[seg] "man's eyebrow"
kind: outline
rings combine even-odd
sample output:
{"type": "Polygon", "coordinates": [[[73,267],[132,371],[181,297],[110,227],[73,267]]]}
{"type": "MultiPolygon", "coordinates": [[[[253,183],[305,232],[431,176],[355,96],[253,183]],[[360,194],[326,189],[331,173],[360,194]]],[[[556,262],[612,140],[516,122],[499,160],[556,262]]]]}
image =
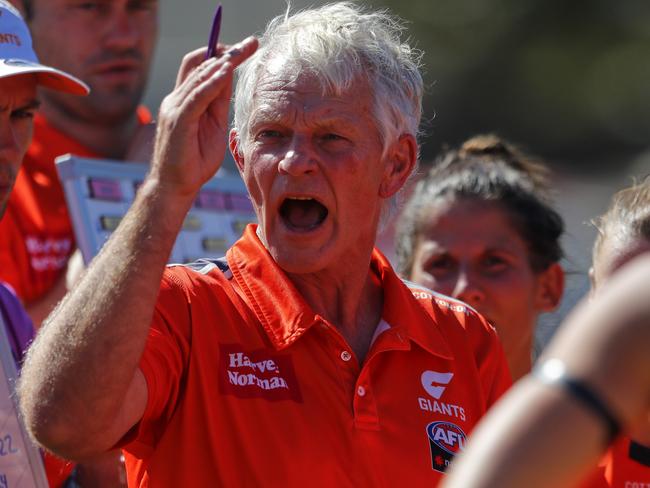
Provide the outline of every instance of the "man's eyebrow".
{"type": "MultiPolygon", "coordinates": [[[[34,98],[14,108],[13,110],[37,110],[41,105],[41,101],[35,98],[34,98]]],[[[7,111],[9,108],[9,106],[0,105],[0,112],[7,111]]]]}
{"type": "Polygon", "coordinates": [[[41,105],[41,101],[38,99],[34,98],[21,107],[19,108],[22,109],[30,109],[37,110],[41,105]]]}

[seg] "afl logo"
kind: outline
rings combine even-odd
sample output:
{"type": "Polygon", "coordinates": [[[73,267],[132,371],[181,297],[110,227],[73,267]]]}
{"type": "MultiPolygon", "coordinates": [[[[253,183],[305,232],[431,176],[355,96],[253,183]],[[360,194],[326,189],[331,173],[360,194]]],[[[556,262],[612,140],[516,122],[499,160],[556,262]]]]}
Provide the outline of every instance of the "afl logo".
{"type": "Polygon", "coordinates": [[[426,429],[430,447],[432,464],[433,469],[440,472],[444,472],[449,465],[455,454],[464,449],[466,440],[466,435],[460,427],[450,422],[438,421],[429,424],[426,429]]]}

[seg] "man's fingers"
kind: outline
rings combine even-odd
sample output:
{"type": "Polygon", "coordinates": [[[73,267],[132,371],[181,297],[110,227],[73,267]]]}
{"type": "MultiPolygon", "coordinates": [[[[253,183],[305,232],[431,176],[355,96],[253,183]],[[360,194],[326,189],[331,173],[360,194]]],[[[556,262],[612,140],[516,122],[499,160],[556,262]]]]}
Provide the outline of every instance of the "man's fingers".
{"type": "MultiPolygon", "coordinates": [[[[234,68],[233,63],[227,62],[223,64],[207,78],[200,80],[200,83],[192,89],[191,93],[183,99],[181,111],[184,117],[193,118],[198,118],[205,112],[213,101],[220,98],[223,106],[222,115],[227,119],[228,105],[232,83],[234,68]]],[[[224,124],[228,121],[224,120],[224,124]]]]}
{"type": "Polygon", "coordinates": [[[173,96],[182,112],[189,111],[186,115],[196,114],[197,106],[202,110],[206,110],[210,103],[217,98],[223,98],[223,104],[229,104],[231,85],[224,85],[225,75],[231,76],[233,70],[251,56],[257,48],[258,44],[257,39],[250,37],[226,50],[221,57],[207,60],[190,72],[180,86],[174,91],[173,96]],[[219,93],[225,87],[229,93],[222,97],[218,97],[219,93]]]}
{"type": "Polygon", "coordinates": [[[226,60],[231,63],[236,67],[243,63],[247,59],[257,50],[259,44],[257,38],[251,36],[225,50],[220,59],[226,60]]]}
{"type": "Polygon", "coordinates": [[[175,87],[178,88],[193,70],[204,61],[207,51],[207,47],[203,47],[186,54],[183,58],[177,77],[175,87]]]}
{"type": "MultiPolygon", "coordinates": [[[[217,48],[217,54],[216,59],[224,62],[229,61],[237,66],[250,56],[257,48],[258,43],[257,39],[252,36],[232,46],[219,44],[217,48]]],[[[197,67],[210,60],[204,60],[207,53],[207,47],[202,47],[191,52],[185,55],[180,66],[176,81],[176,89],[180,86],[197,67]]]]}
{"type": "Polygon", "coordinates": [[[210,78],[223,66],[223,61],[213,58],[205,61],[188,74],[187,78],[183,81],[181,85],[174,90],[171,95],[178,106],[181,106],[186,98],[193,96],[192,93],[197,87],[210,78]]]}

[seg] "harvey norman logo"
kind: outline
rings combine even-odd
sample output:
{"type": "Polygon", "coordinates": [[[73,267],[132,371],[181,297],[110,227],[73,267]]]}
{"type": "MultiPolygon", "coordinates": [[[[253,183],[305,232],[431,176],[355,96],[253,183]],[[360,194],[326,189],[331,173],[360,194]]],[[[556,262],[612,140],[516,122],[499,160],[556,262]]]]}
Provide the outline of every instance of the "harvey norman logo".
{"type": "Polygon", "coordinates": [[[273,401],[286,400],[302,401],[291,357],[287,355],[274,355],[269,349],[262,349],[247,351],[241,345],[233,344],[220,345],[219,374],[219,385],[222,393],[233,395],[240,398],[262,398],[273,401]]]}

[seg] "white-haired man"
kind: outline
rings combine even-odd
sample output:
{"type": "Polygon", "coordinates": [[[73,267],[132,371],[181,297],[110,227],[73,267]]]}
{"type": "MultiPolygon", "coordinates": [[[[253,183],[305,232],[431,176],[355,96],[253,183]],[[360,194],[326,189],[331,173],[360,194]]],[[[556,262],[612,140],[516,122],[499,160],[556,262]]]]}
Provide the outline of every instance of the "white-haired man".
{"type": "Polygon", "coordinates": [[[369,12],[351,3],[338,3],[273,19],[260,42],[251,37],[204,62],[205,49],[188,55],[180,68],[177,86],[162,104],[153,168],[121,226],[79,284],[50,319],[30,352],[21,384],[22,407],[33,436],[62,455],[79,457],[120,445],[126,452],[129,483],[135,486],[433,486],[478,419],[511,382],[494,330],[466,305],[401,281],[373,245],[380,217],[416,166],[422,83],[415,53],[399,39],[400,21],[380,12],[369,12]],[[228,142],[256,209],[259,224],[250,226],[222,260],[165,268],[165,263],[185,215],[202,183],[216,172],[226,147],[228,110],[233,72],[245,59],[235,98],[235,122],[228,142]],[[57,363],[44,371],[43,362],[57,363]]]}

